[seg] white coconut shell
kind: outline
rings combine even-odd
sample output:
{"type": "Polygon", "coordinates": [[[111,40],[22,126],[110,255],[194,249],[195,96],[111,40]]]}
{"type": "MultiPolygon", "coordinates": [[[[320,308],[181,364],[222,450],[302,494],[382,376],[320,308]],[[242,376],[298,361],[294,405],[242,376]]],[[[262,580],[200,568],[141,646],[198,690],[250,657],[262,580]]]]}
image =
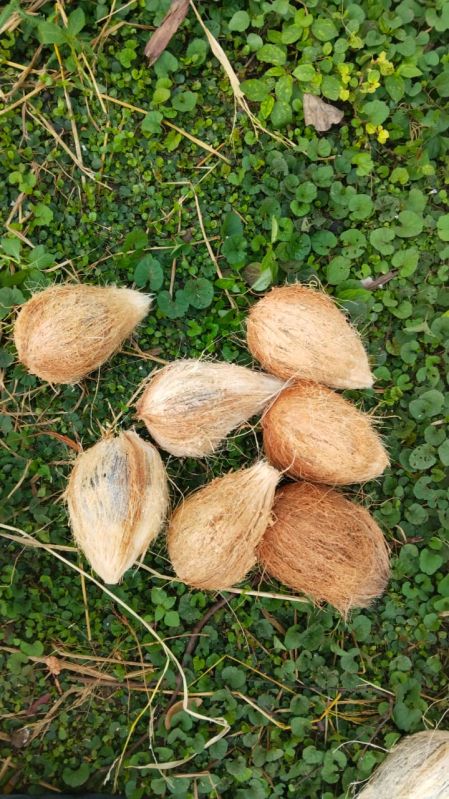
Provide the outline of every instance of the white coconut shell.
{"type": "Polygon", "coordinates": [[[385,590],[389,576],[389,564],[388,551],[383,534],[373,517],[366,509],[352,502],[339,492],[323,486],[302,482],[285,485],[277,491],[272,513],[272,522],[268,527],[258,548],[258,560],[267,573],[286,585],[309,596],[316,603],[329,602],[345,616],[351,608],[369,606],[385,590]]]}
{"type": "Polygon", "coordinates": [[[177,456],[203,457],[214,452],[228,433],[253,416],[260,413],[282,388],[284,383],[275,377],[243,367],[223,362],[215,363],[201,360],[187,359],[175,361],[157,372],[150,382],[137,405],[137,416],[144,421],[151,435],[163,449],[177,456]]]}
{"type": "Polygon", "coordinates": [[[344,389],[372,387],[373,380],[367,356],[360,337],[331,297],[309,287],[296,284],[273,289],[251,308],[247,323],[247,341],[249,350],[266,370],[284,379],[306,379],[332,387],[344,389]]]}
{"type": "Polygon", "coordinates": [[[75,383],[100,366],[116,351],[148,312],[151,304],[150,297],[132,289],[111,287],[103,287],[79,284],[64,284],[50,287],[34,295],[21,309],[15,322],[14,339],[20,360],[31,373],[51,383],[75,383]]]}
{"type": "Polygon", "coordinates": [[[279,469],[297,478],[334,485],[341,485],[366,482],[379,476],[388,465],[389,461],[386,451],[379,436],[374,428],[371,417],[357,409],[353,404],[325,386],[310,382],[301,382],[283,390],[265,414],[262,421],[265,453],[271,463],[279,469]]]}
{"type": "Polygon", "coordinates": [[[165,520],[168,508],[168,489],[165,468],[156,447],[142,440],[135,432],[123,432],[117,437],[106,438],[78,456],[69,479],[66,495],[73,534],[76,542],[93,568],[107,584],[118,583],[123,575],[147,549],[152,540],[157,536],[165,520]]]}
{"type": "Polygon", "coordinates": [[[402,739],[396,747],[391,751],[365,787],[358,795],[358,799],[449,799],[449,732],[442,730],[420,732],[402,739]]]}
{"type": "Polygon", "coordinates": [[[269,521],[276,486],[280,477],[279,473],[266,462],[259,462],[251,467],[234,472],[214,480],[188,497],[176,510],[170,522],[168,532],[168,549],[170,558],[177,576],[188,585],[202,589],[220,590],[234,585],[243,579],[256,562],[256,548],[262,537],[269,521]]]}

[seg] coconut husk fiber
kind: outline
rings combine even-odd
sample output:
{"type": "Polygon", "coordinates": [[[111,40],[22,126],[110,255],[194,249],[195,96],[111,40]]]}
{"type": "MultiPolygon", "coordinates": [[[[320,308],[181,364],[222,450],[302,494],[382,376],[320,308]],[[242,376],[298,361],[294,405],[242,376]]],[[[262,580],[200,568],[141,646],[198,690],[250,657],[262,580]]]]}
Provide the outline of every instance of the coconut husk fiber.
{"type": "Polygon", "coordinates": [[[188,359],[175,361],[157,372],[148,385],[137,406],[137,414],[145,423],[151,435],[163,449],[177,456],[202,457],[214,452],[228,433],[256,414],[260,413],[282,388],[284,383],[276,377],[233,364],[188,359]]]}
{"type": "Polygon", "coordinates": [[[277,492],[272,514],[273,522],[268,528],[258,548],[258,558],[266,572],[288,586],[309,596],[315,603],[328,602],[345,615],[354,607],[368,607],[385,589],[389,575],[388,551],[382,532],[375,521],[366,509],[352,502],[340,493],[329,488],[304,482],[286,485],[277,492]]]}
{"type": "Polygon", "coordinates": [[[421,732],[402,739],[396,747],[391,751],[365,787],[358,795],[358,799],[449,799],[449,731],[435,730],[421,732]]]}
{"type": "Polygon", "coordinates": [[[283,390],[267,411],[262,420],[264,448],[267,457],[274,466],[297,478],[334,485],[361,483],[378,477],[388,465],[389,460],[380,438],[373,426],[371,417],[357,409],[353,404],[325,386],[310,382],[301,382],[283,390]]]}
{"type": "Polygon", "coordinates": [[[79,284],[64,284],[50,287],[34,295],[22,308],[15,322],[14,337],[20,361],[27,367],[28,371],[51,383],[75,383],[100,366],[119,349],[122,343],[149,311],[151,300],[149,296],[128,288],[103,287],[79,284]]]}
{"type": "Polygon", "coordinates": [[[165,468],[158,452],[154,446],[142,440],[135,432],[123,432],[117,437],[105,438],[78,456],[69,479],[66,496],[71,524],[75,540],[93,568],[107,584],[118,583],[123,575],[147,549],[150,543],[158,534],[165,520],[168,508],[168,489],[165,468]]]}
{"type": "Polygon", "coordinates": [[[272,289],[250,309],[247,324],[247,342],[249,350],[267,371],[284,379],[306,379],[335,388],[363,388],[372,386],[373,380],[367,356],[360,337],[333,300],[327,295],[310,287],[294,284],[272,289]]]}
{"type": "Polygon", "coordinates": [[[168,551],[176,575],[190,586],[202,589],[218,590],[228,588],[241,581],[256,563],[256,548],[264,533],[269,521],[275,491],[280,475],[274,468],[265,462],[259,462],[250,468],[242,469],[219,478],[187,497],[175,512],[170,522],[168,532],[168,551]]]}

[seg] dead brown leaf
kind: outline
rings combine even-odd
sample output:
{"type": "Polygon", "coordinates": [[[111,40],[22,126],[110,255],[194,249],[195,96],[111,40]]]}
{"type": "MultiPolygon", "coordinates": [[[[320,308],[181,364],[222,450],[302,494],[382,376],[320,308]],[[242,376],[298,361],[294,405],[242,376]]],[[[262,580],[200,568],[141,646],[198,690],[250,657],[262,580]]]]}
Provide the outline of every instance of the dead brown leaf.
{"type": "Polygon", "coordinates": [[[150,38],[147,43],[144,52],[148,59],[150,66],[155,63],[165,49],[183,21],[187,14],[189,6],[189,0],[173,0],[169,10],[163,21],[150,38]]]}
{"type": "MultiPolygon", "coordinates": [[[[165,717],[164,724],[166,730],[170,730],[172,717],[183,709],[183,701],[179,700],[172,705],[168,710],[165,717]]],[[[193,705],[199,707],[202,703],[202,699],[197,697],[191,697],[189,700],[189,707],[193,705]]]]}
{"type": "Polygon", "coordinates": [[[331,125],[340,123],[344,115],[343,111],[330,104],[325,102],[315,95],[304,93],[303,98],[304,124],[313,126],[318,132],[324,132],[330,129],[331,125]]]}

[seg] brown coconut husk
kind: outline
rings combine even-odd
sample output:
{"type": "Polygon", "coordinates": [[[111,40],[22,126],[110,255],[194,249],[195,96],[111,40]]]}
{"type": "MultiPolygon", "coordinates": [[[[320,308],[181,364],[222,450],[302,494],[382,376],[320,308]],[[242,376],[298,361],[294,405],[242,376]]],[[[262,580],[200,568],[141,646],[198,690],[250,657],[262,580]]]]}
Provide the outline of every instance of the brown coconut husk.
{"type": "Polygon", "coordinates": [[[351,326],[343,313],[329,296],[309,287],[296,284],[273,289],[251,308],[247,323],[247,341],[249,350],[266,370],[284,379],[306,379],[336,388],[363,388],[372,386],[373,380],[367,356],[358,333],[351,326]]]}
{"type": "Polygon", "coordinates": [[[260,413],[282,388],[284,383],[275,377],[243,367],[226,363],[215,363],[191,359],[175,361],[157,372],[149,384],[137,405],[137,414],[145,423],[151,435],[162,448],[176,456],[202,457],[214,452],[228,433],[256,414],[260,413]]]}
{"type": "Polygon", "coordinates": [[[317,603],[328,602],[345,615],[352,608],[369,606],[385,589],[389,575],[388,551],[382,532],[375,521],[366,509],[350,501],[340,493],[329,488],[308,483],[296,483],[285,486],[277,492],[272,514],[274,521],[268,528],[258,548],[259,562],[269,574],[297,591],[302,591],[317,603]]]}
{"type": "Polygon", "coordinates": [[[115,352],[149,311],[151,300],[149,296],[128,288],[103,287],[78,284],[67,284],[50,287],[34,295],[22,308],[15,322],[14,337],[19,359],[31,373],[51,383],[75,383],[100,366],[115,352]]]}
{"type": "Polygon", "coordinates": [[[162,527],[168,508],[168,489],[165,468],[156,447],[142,440],[136,433],[130,431],[100,441],[77,458],[69,480],[66,496],[73,533],[76,542],[93,568],[107,584],[118,583],[123,575],[147,549],[162,527]]]}
{"type": "Polygon", "coordinates": [[[358,799],[449,799],[449,732],[441,730],[420,732],[402,739],[396,747],[391,751],[365,787],[358,795],[358,799]]]}
{"type": "Polygon", "coordinates": [[[283,390],[268,410],[262,420],[264,448],[269,461],[279,469],[297,478],[335,485],[361,483],[378,477],[389,464],[388,456],[372,423],[371,417],[357,409],[354,405],[330,389],[312,382],[301,382],[283,390]]]}
{"type": "Polygon", "coordinates": [[[230,587],[241,581],[256,562],[256,548],[262,537],[269,521],[276,486],[280,477],[279,473],[266,462],[260,462],[249,468],[239,470],[214,480],[188,497],[178,508],[170,521],[168,533],[168,551],[177,576],[188,585],[202,589],[218,590],[230,587]]]}

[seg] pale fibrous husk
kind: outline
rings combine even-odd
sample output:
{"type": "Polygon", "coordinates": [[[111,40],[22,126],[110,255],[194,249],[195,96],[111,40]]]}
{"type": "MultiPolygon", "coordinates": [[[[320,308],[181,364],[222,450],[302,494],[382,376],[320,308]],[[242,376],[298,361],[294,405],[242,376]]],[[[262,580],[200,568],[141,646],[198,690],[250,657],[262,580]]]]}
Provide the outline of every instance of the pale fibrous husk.
{"type": "Polygon", "coordinates": [[[256,549],[269,522],[275,491],[280,475],[272,466],[262,461],[249,468],[239,470],[216,479],[186,498],[175,512],[169,524],[168,537],[168,551],[176,575],[190,586],[202,589],[218,590],[230,587],[243,580],[256,561],[256,549]]]}
{"type": "Polygon", "coordinates": [[[151,300],[149,296],[129,288],[104,287],[80,284],[64,284],[50,287],[34,295],[21,309],[15,323],[14,338],[20,361],[26,366],[29,372],[51,383],[75,383],[100,366],[115,352],[149,311],[151,300]]]}
{"type": "Polygon", "coordinates": [[[273,522],[268,528],[258,548],[259,561],[267,573],[286,585],[309,596],[315,603],[328,602],[345,615],[352,608],[369,606],[385,589],[389,575],[389,561],[387,547],[382,532],[373,518],[367,510],[347,499],[343,494],[330,488],[303,482],[286,485],[277,492],[272,514],[273,522]]]}
{"type": "Polygon", "coordinates": [[[371,387],[373,380],[367,356],[360,337],[333,300],[321,291],[297,284],[272,289],[251,308],[247,323],[247,341],[249,350],[266,370],[284,379],[302,379],[314,381],[334,388],[349,389],[371,387]]]}
{"type": "Polygon", "coordinates": [[[148,385],[137,406],[137,414],[145,423],[151,435],[163,449],[177,456],[203,457],[215,451],[227,434],[253,416],[260,413],[285,385],[278,378],[240,366],[223,362],[210,362],[202,360],[187,359],[174,361],[156,373],[148,385]]]}
{"type": "Polygon", "coordinates": [[[114,437],[105,438],[78,456],[69,479],[66,495],[73,534],[76,542],[93,568],[107,584],[118,583],[123,575],[147,549],[162,528],[168,509],[168,488],[165,468],[157,449],[151,444],[142,440],[135,432],[129,431],[114,437]]]}
{"type": "Polygon", "coordinates": [[[262,421],[265,453],[271,463],[279,469],[297,478],[334,485],[341,485],[366,482],[379,476],[388,465],[389,460],[380,438],[373,426],[371,417],[357,409],[353,404],[325,386],[306,381],[302,381],[283,390],[265,414],[262,421]]]}
{"type": "Polygon", "coordinates": [[[391,751],[365,787],[358,795],[358,799],[449,799],[449,731],[433,730],[417,733],[405,738],[391,751]]]}

